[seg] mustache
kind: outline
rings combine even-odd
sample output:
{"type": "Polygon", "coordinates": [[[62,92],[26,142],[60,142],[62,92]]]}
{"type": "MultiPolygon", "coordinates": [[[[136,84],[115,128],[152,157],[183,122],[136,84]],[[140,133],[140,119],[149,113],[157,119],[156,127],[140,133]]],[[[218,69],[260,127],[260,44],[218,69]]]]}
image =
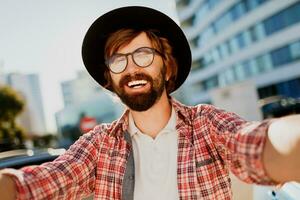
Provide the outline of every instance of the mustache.
{"type": "Polygon", "coordinates": [[[152,77],[146,74],[142,73],[137,73],[132,75],[128,74],[121,78],[120,82],[119,83],[119,87],[123,87],[123,86],[128,84],[128,82],[135,80],[145,80],[151,83],[153,82],[153,81],[152,77]]]}

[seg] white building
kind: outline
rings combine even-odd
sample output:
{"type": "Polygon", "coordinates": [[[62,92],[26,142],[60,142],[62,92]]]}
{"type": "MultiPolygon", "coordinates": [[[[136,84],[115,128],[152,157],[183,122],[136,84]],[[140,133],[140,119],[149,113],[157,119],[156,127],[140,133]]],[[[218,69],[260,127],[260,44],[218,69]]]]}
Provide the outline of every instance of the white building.
{"type": "Polygon", "coordinates": [[[74,126],[78,126],[79,121],[82,114],[92,117],[96,119],[98,123],[106,122],[110,122],[116,119],[120,116],[124,109],[121,103],[117,103],[113,98],[113,96],[106,91],[98,84],[94,81],[86,71],[79,71],[75,79],[63,82],[61,85],[62,89],[65,108],[60,111],[56,113],[56,121],[59,132],[63,132],[64,127],[74,126]]]}
{"type": "Polygon", "coordinates": [[[75,79],[63,82],[61,84],[63,99],[65,107],[76,104],[86,101],[94,95],[98,93],[100,93],[101,89],[99,85],[94,81],[86,71],[79,71],[78,73],[77,71],[77,76],[75,79]]]}
{"type": "MultiPolygon", "coordinates": [[[[269,96],[278,95],[300,98],[300,0],[176,0],[179,19],[192,49],[192,60],[193,58],[192,70],[186,82],[177,93],[178,97],[187,104],[193,105],[200,103],[212,103],[212,89],[220,88],[242,82],[249,81],[254,84],[257,90],[259,98],[264,98],[269,96]]],[[[233,176],[232,180],[234,199],[272,199],[268,194],[269,188],[248,186],[238,181],[233,176]]]]}
{"type": "Polygon", "coordinates": [[[280,95],[299,98],[300,96],[300,58],[300,4],[299,0],[177,0],[177,8],[182,27],[188,38],[192,49],[193,65],[192,72],[181,90],[182,97],[190,97],[183,99],[186,104],[195,104],[203,102],[211,102],[210,90],[217,87],[223,87],[234,83],[251,79],[256,85],[258,92],[260,98],[276,95],[280,95]]]}

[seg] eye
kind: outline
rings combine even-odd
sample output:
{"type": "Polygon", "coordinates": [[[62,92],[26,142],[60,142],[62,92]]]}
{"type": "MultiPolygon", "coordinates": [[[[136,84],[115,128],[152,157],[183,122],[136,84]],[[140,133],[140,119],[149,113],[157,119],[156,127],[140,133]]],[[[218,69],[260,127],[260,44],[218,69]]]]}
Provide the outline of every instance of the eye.
{"type": "Polygon", "coordinates": [[[153,54],[152,50],[151,49],[146,47],[141,47],[143,48],[140,48],[135,51],[135,55],[138,56],[143,56],[148,55],[151,54],[149,55],[153,54]]]}
{"type": "Polygon", "coordinates": [[[109,59],[109,63],[122,62],[123,60],[127,60],[126,59],[124,56],[120,55],[114,55],[109,59]]]}

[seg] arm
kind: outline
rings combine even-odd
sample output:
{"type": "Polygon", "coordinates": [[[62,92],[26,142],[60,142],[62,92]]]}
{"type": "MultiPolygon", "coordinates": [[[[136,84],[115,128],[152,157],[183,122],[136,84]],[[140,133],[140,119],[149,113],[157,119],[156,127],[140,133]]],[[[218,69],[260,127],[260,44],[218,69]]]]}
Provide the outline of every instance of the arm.
{"type": "MultiPolygon", "coordinates": [[[[52,162],[45,163],[41,165],[25,167],[19,170],[9,169],[3,169],[2,174],[6,174],[13,178],[16,188],[16,199],[70,199],[79,198],[87,195],[93,192],[95,183],[95,178],[98,156],[98,134],[90,134],[85,134],[62,155],[52,162]]],[[[11,180],[5,175],[3,182],[11,182],[11,180]]]]}
{"type": "Polygon", "coordinates": [[[1,170],[0,172],[0,189],[1,199],[6,200],[14,200],[16,197],[16,191],[15,184],[12,178],[12,177],[2,174],[1,170]]]}
{"type": "Polygon", "coordinates": [[[300,181],[300,115],[294,115],[285,117],[279,119],[270,124],[268,131],[268,135],[263,153],[263,162],[266,170],[269,176],[273,179],[279,182],[294,181],[300,181]]]}
{"type": "Polygon", "coordinates": [[[278,184],[278,182],[270,177],[265,169],[263,162],[263,151],[267,138],[267,134],[269,126],[272,122],[276,121],[276,119],[266,120],[259,122],[245,120],[233,113],[224,111],[213,106],[206,105],[201,111],[201,117],[206,120],[201,124],[206,124],[209,129],[210,137],[219,155],[224,162],[226,168],[228,169],[241,180],[247,183],[252,183],[266,185],[271,185],[278,184]]]}

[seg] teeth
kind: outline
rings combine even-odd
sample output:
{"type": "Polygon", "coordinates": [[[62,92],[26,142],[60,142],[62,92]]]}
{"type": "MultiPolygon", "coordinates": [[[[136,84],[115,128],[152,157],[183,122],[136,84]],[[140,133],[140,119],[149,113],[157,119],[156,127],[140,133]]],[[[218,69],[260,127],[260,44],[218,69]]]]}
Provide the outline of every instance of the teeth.
{"type": "Polygon", "coordinates": [[[145,80],[134,80],[136,81],[132,81],[128,83],[129,88],[130,87],[133,87],[137,85],[144,85],[148,82],[145,80]]]}

